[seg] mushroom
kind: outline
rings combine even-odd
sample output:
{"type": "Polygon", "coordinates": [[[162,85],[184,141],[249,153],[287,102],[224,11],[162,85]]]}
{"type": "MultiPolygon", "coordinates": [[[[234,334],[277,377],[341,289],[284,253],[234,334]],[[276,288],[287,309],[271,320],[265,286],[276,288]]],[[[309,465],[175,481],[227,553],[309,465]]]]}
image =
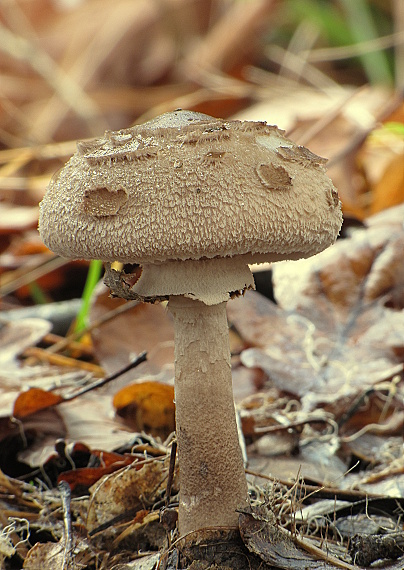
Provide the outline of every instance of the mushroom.
{"type": "Polygon", "coordinates": [[[337,192],[325,172],[325,160],[285,138],[282,131],[263,122],[244,122],[218,119],[195,112],[176,110],[134,127],[116,132],[107,131],[102,138],[78,143],[76,155],[52,179],[40,207],[39,231],[45,244],[59,255],[69,258],[102,259],[107,265],[106,279],[114,295],[154,302],[165,299],[174,321],[176,425],[180,471],[179,533],[183,535],[209,527],[237,528],[238,511],[247,505],[247,487],[237,430],[232,385],[226,301],[255,286],[248,264],[310,257],[335,242],[342,222],[341,207],[337,192]],[[141,266],[132,274],[113,271],[110,264],[115,261],[141,266]]]}

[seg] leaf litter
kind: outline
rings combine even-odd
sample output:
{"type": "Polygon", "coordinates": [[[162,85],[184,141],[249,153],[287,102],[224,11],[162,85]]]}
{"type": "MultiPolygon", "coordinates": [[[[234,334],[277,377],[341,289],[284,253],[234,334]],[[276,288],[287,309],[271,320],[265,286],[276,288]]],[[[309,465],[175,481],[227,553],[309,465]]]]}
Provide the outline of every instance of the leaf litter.
{"type": "MultiPolygon", "coordinates": [[[[280,265],[273,270],[277,305],[253,291],[228,305],[228,318],[233,331],[233,366],[248,375],[260,370],[265,375],[259,389],[237,403],[248,447],[251,493],[257,500],[250,513],[240,513],[240,529],[247,548],[268,564],[280,568],[350,568],[352,560],[343,545],[352,535],[366,536],[383,512],[382,527],[387,535],[398,532],[404,497],[402,452],[403,406],[402,372],[403,368],[404,324],[402,316],[402,276],[394,268],[398,263],[403,229],[397,224],[368,221],[370,226],[337,243],[334,249],[311,260],[280,265]],[[323,513],[314,515],[309,509],[319,503],[315,495],[329,484],[335,498],[353,488],[357,490],[345,505],[350,514],[337,507],[334,499],[323,499],[323,513]],[[327,539],[327,553],[320,563],[321,544],[315,539],[320,528],[327,539]],[[279,484],[287,484],[282,500],[274,499],[279,484]],[[266,492],[256,482],[269,475],[266,492]],[[349,533],[343,531],[343,520],[350,520],[349,533]],[[378,497],[378,507],[373,510],[371,497],[378,497]],[[356,526],[364,515],[364,528],[356,526]],[[298,482],[300,491],[291,491],[298,482]],[[396,481],[390,490],[386,484],[396,481]]],[[[164,484],[168,475],[169,448],[142,432],[153,432],[153,420],[139,421],[136,439],[122,421],[113,418],[113,395],[117,411],[133,406],[128,418],[133,418],[142,398],[162,398],[165,387],[170,388],[170,373],[159,392],[162,367],[172,371],[172,352],[143,368],[136,369],[131,385],[119,378],[96,392],[89,392],[70,402],[65,397],[71,390],[70,382],[43,385],[35,408],[24,410],[24,399],[19,399],[21,427],[28,438],[25,449],[18,452],[17,462],[28,466],[26,475],[51,487],[63,480],[68,481],[80,514],[71,511],[91,538],[75,538],[77,564],[98,549],[108,549],[112,560],[119,561],[116,548],[138,543],[154,552],[167,548],[168,534],[161,525],[159,511],[166,503],[164,484]],[[54,423],[59,416],[60,430],[46,430],[44,422],[54,423]]],[[[103,366],[109,357],[103,344],[121,330],[137,330],[133,343],[126,333],[121,364],[143,345],[150,348],[172,342],[170,323],[162,306],[144,314],[135,307],[120,316],[119,322],[109,321],[107,332],[99,327],[96,337],[103,366]],[[138,341],[144,329],[146,341],[138,341]]],[[[65,556],[65,534],[52,528],[54,543],[37,544],[26,558],[26,568],[65,556]]],[[[27,341],[14,347],[9,359],[17,370],[35,371],[35,367],[18,365],[16,358],[31,341],[37,342],[49,331],[45,325],[29,332],[27,341]]],[[[36,522],[30,521],[32,531],[42,524],[37,504],[41,504],[43,493],[39,493],[31,507],[36,522]]],[[[105,293],[100,288],[94,307],[106,305],[105,293]]],[[[56,527],[61,526],[57,509],[52,511],[56,527]]],[[[56,491],[48,491],[54,501],[59,505],[56,491]]],[[[150,415],[160,404],[145,409],[150,415]]]]}
{"type": "MultiPolygon", "coordinates": [[[[369,214],[404,201],[402,178],[402,131],[390,125],[403,125],[402,104],[379,90],[343,87],[321,72],[316,91],[289,78],[294,72],[284,51],[281,74],[272,73],[275,50],[260,51],[259,40],[263,21],[276,15],[276,3],[256,1],[211,11],[207,2],[116,4],[112,7],[104,0],[82,4],[67,12],[45,2],[20,4],[12,19],[5,5],[1,34],[7,34],[7,56],[1,61],[3,100],[0,116],[2,145],[0,187],[3,199],[0,238],[0,285],[4,314],[43,296],[42,301],[78,296],[86,265],[52,258],[33,238],[38,201],[51,174],[75,150],[73,140],[125,125],[180,106],[221,116],[249,113],[287,127],[295,138],[306,137],[313,151],[333,158],[331,171],[343,199],[345,212],[359,216],[345,231],[350,236],[325,255],[300,263],[273,267],[277,305],[253,292],[229,304],[235,396],[247,452],[252,511],[240,514],[240,528],[247,546],[266,567],[309,568],[365,566],[401,569],[403,476],[403,211],[401,206],[369,218],[369,214]],[[106,37],[94,34],[103,18],[114,23],[106,37]],[[20,36],[26,51],[21,61],[12,50],[20,36]],[[26,16],[34,33],[23,38],[26,16]],[[265,70],[254,66],[265,59],[265,70]]],[[[50,339],[48,319],[2,323],[0,390],[0,535],[0,568],[136,568],[177,567],[175,551],[176,484],[168,493],[171,457],[173,350],[171,323],[163,306],[126,306],[108,322],[102,320],[118,309],[103,285],[93,298],[91,343],[50,339]],[[97,380],[122,369],[145,349],[149,358],[138,367],[97,388],[97,380]],[[142,497],[133,496],[133,480],[137,481],[142,497]]],[[[42,317],[56,303],[26,307],[42,317]]],[[[308,60],[304,65],[309,83],[314,69],[308,60]]],[[[342,71],[323,63],[336,77],[342,71]]]]}

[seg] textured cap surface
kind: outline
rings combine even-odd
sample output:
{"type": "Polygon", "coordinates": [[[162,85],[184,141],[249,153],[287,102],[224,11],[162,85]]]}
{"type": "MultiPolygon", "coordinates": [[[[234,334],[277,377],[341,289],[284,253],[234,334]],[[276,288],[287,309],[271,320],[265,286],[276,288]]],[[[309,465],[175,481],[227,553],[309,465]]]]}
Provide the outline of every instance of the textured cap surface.
{"type": "Polygon", "coordinates": [[[41,205],[39,227],[42,239],[50,249],[64,257],[147,264],[172,260],[188,260],[243,255],[247,263],[308,257],[326,248],[336,240],[342,221],[341,207],[336,190],[325,172],[325,160],[285,138],[277,128],[262,123],[221,120],[197,113],[179,110],[156,118],[145,124],[115,132],[106,132],[103,138],[78,143],[78,150],[62,170],[53,177],[41,205]]]}

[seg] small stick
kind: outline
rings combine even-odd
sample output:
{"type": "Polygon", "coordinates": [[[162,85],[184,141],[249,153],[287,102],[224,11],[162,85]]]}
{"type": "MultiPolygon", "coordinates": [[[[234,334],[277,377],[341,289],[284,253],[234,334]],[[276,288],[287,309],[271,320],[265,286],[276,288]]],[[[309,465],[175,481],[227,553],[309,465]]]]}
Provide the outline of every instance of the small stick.
{"type": "Polygon", "coordinates": [[[104,376],[105,372],[103,368],[97,365],[79,360],[59,354],[53,354],[45,349],[34,347],[29,347],[24,351],[24,355],[30,357],[36,357],[38,360],[48,362],[52,364],[64,367],[77,368],[90,372],[99,377],[104,376]]]}
{"type": "Polygon", "coordinates": [[[29,271],[11,280],[11,281],[0,286],[0,296],[4,296],[9,294],[23,286],[27,285],[45,275],[69,263],[69,261],[63,258],[56,256],[52,256],[44,262],[35,267],[29,271]]]}
{"type": "Polygon", "coordinates": [[[382,494],[367,493],[355,490],[347,490],[324,486],[320,486],[310,485],[303,482],[301,483],[297,481],[293,482],[266,475],[249,469],[245,469],[245,472],[250,475],[278,483],[286,487],[290,488],[296,485],[300,489],[311,494],[315,493],[318,497],[334,499],[335,496],[342,500],[353,502],[367,498],[384,498],[382,494]]]}
{"type": "Polygon", "coordinates": [[[73,546],[72,528],[71,517],[71,490],[69,484],[65,481],[61,481],[58,485],[62,503],[64,530],[64,550],[62,570],[67,570],[72,567],[71,562],[72,562],[73,546]]]}
{"type": "MultiPolygon", "coordinates": [[[[67,347],[69,350],[73,350],[79,352],[79,353],[88,357],[93,357],[93,349],[88,345],[81,342],[75,341],[71,341],[67,347]]],[[[42,341],[52,346],[55,344],[65,340],[65,337],[53,333],[49,333],[43,337],[42,341]]]]}
{"type": "Polygon", "coordinates": [[[70,401],[84,394],[102,386],[114,380],[123,374],[134,368],[143,362],[147,360],[147,352],[145,351],[141,353],[133,360],[124,367],[115,372],[110,375],[100,379],[85,387],[71,395],[64,398],[64,401],[70,401]]]}

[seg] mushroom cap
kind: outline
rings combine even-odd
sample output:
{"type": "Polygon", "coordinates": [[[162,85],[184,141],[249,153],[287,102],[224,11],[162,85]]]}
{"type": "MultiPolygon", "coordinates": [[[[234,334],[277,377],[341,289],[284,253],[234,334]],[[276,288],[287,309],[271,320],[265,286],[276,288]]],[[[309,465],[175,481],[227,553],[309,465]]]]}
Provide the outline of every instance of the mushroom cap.
{"type": "Polygon", "coordinates": [[[62,169],[54,175],[40,206],[39,230],[44,243],[57,254],[69,258],[100,259],[108,262],[121,261],[126,263],[151,264],[168,261],[208,259],[223,257],[243,256],[246,263],[305,258],[322,251],[335,241],[342,223],[341,205],[336,191],[325,171],[325,160],[287,139],[280,130],[263,122],[244,122],[218,119],[198,113],[178,110],[160,116],[146,123],[115,132],[107,131],[102,138],[78,143],[76,153],[62,169]]]}

